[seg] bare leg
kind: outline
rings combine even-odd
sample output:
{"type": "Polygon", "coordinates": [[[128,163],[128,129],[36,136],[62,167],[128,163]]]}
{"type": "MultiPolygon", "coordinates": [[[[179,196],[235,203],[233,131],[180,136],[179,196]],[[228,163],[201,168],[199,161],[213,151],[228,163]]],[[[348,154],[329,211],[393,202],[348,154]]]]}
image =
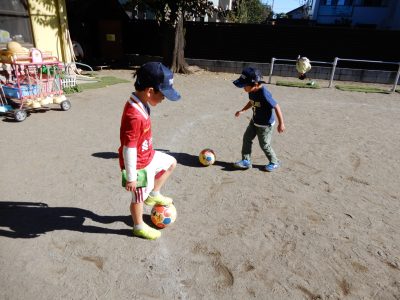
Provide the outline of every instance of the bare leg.
{"type": "Polygon", "coordinates": [[[134,225],[133,228],[133,235],[147,239],[149,239],[153,240],[158,238],[161,236],[161,232],[155,229],[150,227],[145,223],[143,221],[143,203],[135,203],[131,202],[130,209],[134,225]]]}
{"type": "Polygon", "coordinates": [[[135,203],[131,202],[130,206],[130,210],[134,225],[142,224],[143,222],[143,203],[135,203]]]}
{"type": "Polygon", "coordinates": [[[155,179],[153,191],[158,192],[164,184],[175,168],[177,163],[175,159],[173,163],[169,168],[168,168],[160,178],[155,179]]]}

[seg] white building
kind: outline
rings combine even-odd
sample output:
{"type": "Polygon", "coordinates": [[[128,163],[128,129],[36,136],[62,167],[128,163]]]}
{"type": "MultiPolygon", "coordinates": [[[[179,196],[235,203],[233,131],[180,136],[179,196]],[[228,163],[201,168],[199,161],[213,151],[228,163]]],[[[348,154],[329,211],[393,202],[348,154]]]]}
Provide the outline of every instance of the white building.
{"type": "MultiPolygon", "coordinates": [[[[212,2],[213,4],[215,9],[222,10],[222,11],[231,10],[232,8],[233,2],[236,0],[213,0],[209,2],[212,2]]],[[[207,22],[218,22],[222,21],[223,22],[225,20],[220,20],[217,15],[215,15],[211,16],[207,15],[203,17],[205,18],[201,18],[202,21],[207,22]]]]}
{"type": "Polygon", "coordinates": [[[314,0],[311,18],[313,20],[318,24],[345,24],[357,27],[367,27],[381,29],[400,30],[400,0],[314,0]]]}

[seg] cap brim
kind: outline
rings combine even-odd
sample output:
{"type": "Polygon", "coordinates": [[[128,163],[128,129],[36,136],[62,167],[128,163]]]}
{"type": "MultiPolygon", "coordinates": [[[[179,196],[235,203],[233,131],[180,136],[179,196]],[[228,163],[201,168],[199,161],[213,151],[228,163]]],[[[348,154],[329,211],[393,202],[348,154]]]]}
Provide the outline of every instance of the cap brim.
{"type": "Polygon", "coordinates": [[[241,79],[240,77],[239,79],[238,79],[234,81],[233,82],[234,85],[239,88],[242,88],[246,86],[246,82],[242,80],[241,79]]]}
{"type": "Polygon", "coordinates": [[[175,101],[179,100],[181,97],[181,96],[176,90],[172,88],[167,88],[169,89],[160,89],[160,91],[168,100],[175,101]]]}

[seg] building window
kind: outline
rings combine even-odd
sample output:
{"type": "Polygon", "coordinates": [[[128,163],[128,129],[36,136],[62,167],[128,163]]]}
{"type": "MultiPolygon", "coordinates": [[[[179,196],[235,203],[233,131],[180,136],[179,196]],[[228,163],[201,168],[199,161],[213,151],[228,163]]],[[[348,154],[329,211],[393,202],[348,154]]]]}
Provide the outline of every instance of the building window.
{"type": "Polygon", "coordinates": [[[354,3],[353,2],[352,0],[338,0],[338,1],[337,5],[342,6],[350,6],[354,3]]]}
{"type": "Polygon", "coordinates": [[[351,6],[353,4],[353,0],[324,0],[322,1],[323,5],[330,6],[351,6]]]}
{"type": "Polygon", "coordinates": [[[363,6],[372,6],[377,7],[382,6],[384,5],[383,0],[364,0],[363,6]]]}
{"type": "Polygon", "coordinates": [[[25,47],[33,47],[33,42],[32,29],[30,20],[27,0],[0,0],[0,46],[1,48],[5,47],[5,44],[12,40],[18,42],[25,47]]]}

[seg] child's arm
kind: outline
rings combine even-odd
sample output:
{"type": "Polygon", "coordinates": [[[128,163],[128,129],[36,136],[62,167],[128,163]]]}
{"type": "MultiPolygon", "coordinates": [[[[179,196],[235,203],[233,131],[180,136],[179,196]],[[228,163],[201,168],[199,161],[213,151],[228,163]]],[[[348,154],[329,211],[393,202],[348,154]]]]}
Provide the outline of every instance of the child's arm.
{"type": "Polygon", "coordinates": [[[276,116],[277,116],[278,121],[278,125],[277,129],[279,133],[280,133],[284,132],[285,128],[284,121],[283,122],[283,117],[279,104],[277,104],[274,108],[276,116]]]}
{"type": "Polygon", "coordinates": [[[239,115],[247,110],[252,107],[252,104],[250,100],[242,109],[242,110],[236,112],[235,115],[237,117],[239,117],[239,115]]]}
{"type": "Polygon", "coordinates": [[[136,169],[137,155],[137,149],[124,146],[123,149],[123,154],[125,167],[127,175],[126,190],[130,191],[134,191],[136,188],[136,183],[137,173],[136,169]]]}

